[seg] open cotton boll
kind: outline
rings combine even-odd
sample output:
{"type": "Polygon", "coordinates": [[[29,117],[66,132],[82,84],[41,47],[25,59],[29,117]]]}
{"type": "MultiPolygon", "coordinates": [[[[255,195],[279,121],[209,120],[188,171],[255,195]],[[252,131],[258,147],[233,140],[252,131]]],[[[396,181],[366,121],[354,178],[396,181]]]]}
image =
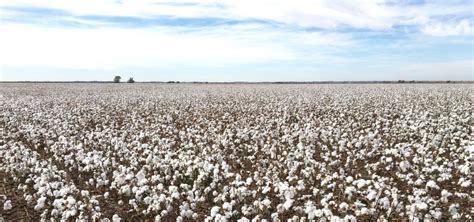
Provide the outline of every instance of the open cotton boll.
{"type": "Polygon", "coordinates": [[[211,217],[215,217],[218,213],[220,211],[220,207],[216,206],[215,206],[211,208],[211,212],[210,213],[211,217]]]}
{"type": "Polygon", "coordinates": [[[284,202],[283,207],[285,210],[288,210],[293,206],[294,200],[290,199],[288,199],[284,202]]]}
{"type": "Polygon", "coordinates": [[[426,187],[434,189],[440,189],[440,187],[432,180],[431,180],[426,183],[426,187]]]}
{"type": "Polygon", "coordinates": [[[422,202],[419,202],[415,203],[415,206],[417,210],[423,210],[423,211],[428,209],[428,205],[426,203],[422,202]]]}
{"type": "Polygon", "coordinates": [[[112,217],[112,222],[120,222],[122,219],[116,214],[115,213],[112,217]]]}
{"type": "Polygon", "coordinates": [[[12,207],[11,200],[6,200],[3,204],[3,210],[7,210],[5,211],[10,210],[12,209],[12,207]]]}
{"type": "Polygon", "coordinates": [[[349,208],[349,205],[347,203],[343,202],[340,204],[339,205],[339,209],[344,212],[345,211],[349,208]]]}
{"type": "Polygon", "coordinates": [[[374,190],[370,190],[366,197],[368,200],[374,200],[377,196],[377,192],[374,190]]]}
{"type": "Polygon", "coordinates": [[[250,220],[248,218],[244,217],[241,218],[236,221],[239,222],[250,222],[250,220]]]}
{"type": "Polygon", "coordinates": [[[45,207],[45,203],[47,198],[45,197],[40,197],[37,201],[37,203],[34,208],[37,212],[38,211],[44,208],[45,207]]]}

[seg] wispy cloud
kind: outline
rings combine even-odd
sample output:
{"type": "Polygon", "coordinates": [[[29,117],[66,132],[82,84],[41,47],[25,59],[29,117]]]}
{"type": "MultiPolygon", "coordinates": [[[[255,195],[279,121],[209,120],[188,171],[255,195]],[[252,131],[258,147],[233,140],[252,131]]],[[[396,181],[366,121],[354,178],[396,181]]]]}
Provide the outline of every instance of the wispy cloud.
{"type": "Polygon", "coordinates": [[[467,35],[469,36],[474,34],[473,29],[473,24],[467,19],[463,19],[463,20],[456,22],[436,22],[428,24],[422,28],[423,32],[424,33],[429,35],[438,36],[458,36],[467,35]]]}
{"type": "Polygon", "coordinates": [[[387,30],[398,25],[418,25],[422,26],[428,23],[441,22],[439,18],[445,16],[460,18],[472,18],[472,2],[466,1],[396,1],[374,0],[339,1],[321,0],[317,1],[303,0],[294,1],[274,0],[262,0],[258,1],[244,0],[219,1],[203,0],[175,1],[130,0],[116,1],[93,1],[79,4],[72,0],[49,0],[45,1],[19,0],[20,1],[0,3],[0,9],[4,15],[4,19],[13,20],[13,17],[44,17],[49,16],[61,19],[72,17],[88,21],[106,22],[106,24],[120,24],[129,25],[134,22],[139,26],[144,24],[155,25],[169,24],[174,25],[196,25],[194,26],[225,23],[238,23],[238,21],[250,21],[254,22],[261,21],[305,27],[311,27],[329,29],[348,28],[354,28],[376,30],[387,30]]]}

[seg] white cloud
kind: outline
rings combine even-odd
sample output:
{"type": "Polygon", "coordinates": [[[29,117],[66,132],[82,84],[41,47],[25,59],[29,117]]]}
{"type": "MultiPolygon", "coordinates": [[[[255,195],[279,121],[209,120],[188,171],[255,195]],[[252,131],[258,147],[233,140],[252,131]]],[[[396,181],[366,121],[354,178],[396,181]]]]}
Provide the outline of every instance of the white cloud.
{"type": "Polygon", "coordinates": [[[463,20],[462,20],[457,23],[450,23],[436,22],[425,25],[422,30],[424,34],[435,36],[456,36],[469,35],[473,35],[473,26],[470,22],[469,20],[465,19],[463,20]]]}
{"type": "Polygon", "coordinates": [[[131,16],[140,17],[167,16],[185,18],[202,18],[207,17],[231,19],[258,19],[306,27],[314,27],[331,29],[341,27],[364,28],[376,30],[387,30],[394,26],[407,24],[416,25],[423,25],[433,20],[434,16],[473,15],[468,4],[449,4],[449,2],[440,2],[424,4],[392,4],[394,1],[378,0],[354,0],[348,1],[316,0],[261,0],[257,1],[249,0],[230,0],[226,1],[204,0],[166,1],[160,0],[123,0],[119,1],[113,0],[90,1],[78,3],[74,0],[46,0],[42,1],[30,0],[18,0],[13,2],[1,1],[0,6],[38,7],[65,10],[75,15],[131,16]]]}
{"type": "Polygon", "coordinates": [[[301,32],[288,32],[271,29],[265,26],[247,25],[214,27],[209,29],[185,29],[170,27],[162,27],[135,29],[117,28],[85,29],[71,29],[45,28],[23,25],[3,25],[0,30],[3,34],[0,38],[0,60],[3,66],[15,67],[26,66],[36,67],[81,68],[109,69],[123,67],[154,67],[184,64],[193,64],[203,66],[217,66],[247,63],[258,63],[312,59],[322,59],[330,55],[332,48],[343,47],[351,47],[355,42],[348,36],[340,34],[309,33],[301,32]],[[311,46],[313,50],[307,51],[311,46]]]}

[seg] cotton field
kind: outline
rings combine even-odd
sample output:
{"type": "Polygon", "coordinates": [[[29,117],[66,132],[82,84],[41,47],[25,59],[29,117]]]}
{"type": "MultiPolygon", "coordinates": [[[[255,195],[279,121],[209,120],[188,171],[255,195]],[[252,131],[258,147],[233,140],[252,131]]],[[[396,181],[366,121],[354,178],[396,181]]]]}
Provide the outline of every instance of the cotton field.
{"type": "Polygon", "coordinates": [[[247,84],[34,84],[2,83],[0,89],[0,221],[34,220],[127,221],[328,221],[422,220],[427,221],[452,220],[466,221],[473,220],[474,210],[473,168],[474,161],[473,102],[474,88],[472,84],[338,84],[331,85],[247,84]]]}

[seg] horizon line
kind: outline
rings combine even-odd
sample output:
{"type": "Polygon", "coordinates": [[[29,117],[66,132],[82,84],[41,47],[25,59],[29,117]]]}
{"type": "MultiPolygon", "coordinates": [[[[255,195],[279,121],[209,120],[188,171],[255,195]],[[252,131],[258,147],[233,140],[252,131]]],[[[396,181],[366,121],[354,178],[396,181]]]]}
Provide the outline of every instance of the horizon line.
{"type": "MultiPolygon", "coordinates": [[[[136,81],[133,83],[151,83],[174,84],[346,84],[383,83],[390,84],[425,83],[429,84],[430,83],[474,83],[474,80],[372,80],[350,81],[290,81],[175,81],[136,81]]],[[[125,81],[117,83],[113,81],[98,81],[100,80],[84,81],[79,80],[77,81],[30,81],[26,80],[18,81],[0,80],[0,83],[102,83],[125,84],[134,84],[132,83],[128,83],[125,81]]]]}

